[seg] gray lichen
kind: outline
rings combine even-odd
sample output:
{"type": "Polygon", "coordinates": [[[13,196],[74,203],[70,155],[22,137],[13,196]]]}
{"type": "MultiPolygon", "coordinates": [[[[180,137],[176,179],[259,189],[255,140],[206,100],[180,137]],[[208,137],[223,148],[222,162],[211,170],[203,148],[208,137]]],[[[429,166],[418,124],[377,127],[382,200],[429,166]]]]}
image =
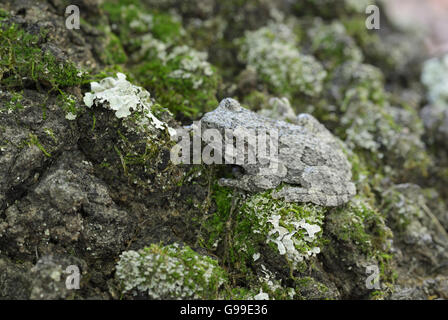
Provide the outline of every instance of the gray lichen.
{"type": "Polygon", "coordinates": [[[221,269],[213,259],[198,254],[188,247],[181,247],[177,244],[166,246],[153,245],[138,251],[126,251],[121,254],[116,269],[116,277],[122,283],[123,293],[130,292],[134,294],[142,293],[153,299],[210,299],[218,297],[218,289],[226,280],[225,272],[221,269]]]}
{"type": "Polygon", "coordinates": [[[312,56],[306,55],[300,52],[294,44],[296,36],[293,31],[285,24],[272,23],[255,31],[247,31],[241,43],[240,59],[256,70],[260,78],[269,85],[274,92],[285,93],[292,95],[303,94],[311,96],[316,96],[322,91],[323,81],[327,74],[319,62],[312,56]]]}

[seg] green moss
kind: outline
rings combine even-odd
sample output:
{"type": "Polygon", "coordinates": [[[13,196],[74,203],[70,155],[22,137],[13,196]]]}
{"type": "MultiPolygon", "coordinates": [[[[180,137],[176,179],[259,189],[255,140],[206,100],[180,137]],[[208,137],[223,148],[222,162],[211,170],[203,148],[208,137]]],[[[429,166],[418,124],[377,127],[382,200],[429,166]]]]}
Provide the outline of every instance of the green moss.
{"type": "Polygon", "coordinates": [[[424,214],[420,206],[424,201],[423,196],[419,194],[417,198],[411,198],[404,193],[399,189],[391,188],[384,193],[382,206],[384,211],[388,216],[388,220],[391,227],[399,234],[404,234],[407,228],[414,220],[418,220],[424,214]]]}
{"type": "Polygon", "coordinates": [[[334,249],[346,250],[351,254],[367,261],[375,262],[380,267],[380,276],[382,283],[385,292],[390,290],[396,278],[396,273],[394,269],[393,258],[390,248],[390,241],[393,236],[392,232],[386,224],[386,218],[383,214],[384,210],[379,211],[365,199],[360,196],[357,196],[343,207],[334,208],[327,216],[326,225],[326,234],[331,236],[327,247],[331,254],[335,259],[340,254],[334,249]]]}
{"type": "Polygon", "coordinates": [[[205,243],[210,250],[224,250],[224,262],[239,272],[247,272],[249,267],[254,261],[254,257],[265,249],[285,258],[286,265],[290,267],[291,271],[296,270],[305,260],[319,252],[321,228],[325,209],[315,205],[288,203],[281,200],[276,200],[271,197],[270,192],[257,194],[244,199],[237,194],[233,195],[229,188],[215,187],[213,196],[217,206],[216,212],[208,217],[202,226],[207,235],[203,238],[208,239],[205,243]]]}
{"type": "Polygon", "coordinates": [[[249,285],[249,288],[244,287],[228,288],[222,293],[224,299],[243,300],[253,299],[261,293],[266,294],[269,300],[327,300],[335,298],[334,293],[324,284],[311,277],[303,277],[295,279],[287,284],[279,280],[275,279],[269,271],[265,270],[265,274],[261,277],[253,284],[249,285]]]}
{"type": "Polygon", "coordinates": [[[97,82],[107,77],[115,77],[118,72],[125,74],[127,79],[132,82],[135,82],[135,80],[130,73],[125,70],[124,69],[122,65],[115,64],[113,65],[107,66],[99,72],[94,74],[90,75],[90,79],[91,81],[95,81],[97,82]]]}
{"type": "Polygon", "coordinates": [[[0,111],[3,110],[8,113],[17,111],[25,109],[22,103],[23,96],[23,92],[22,91],[20,92],[11,92],[11,96],[10,100],[6,102],[6,103],[0,110],[0,111]]]}
{"type": "MultiPolygon", "coordinates": [[[[68,114],[76,115],[80,110],[76,105],[76,101],[74,97],[62,91],[68,87],[79,86],[87,82],[88,75],[77,68],[74,63],[67,61],[59,61],[54,55],[47,51],[42,52],[41,43],[46,40],[46,31],[42,29],[39,35],[35,35],[28,33],[15,24],[9,24],[5,22],[0,22],[0,84],[11,91],[15,89],[21,89],[25,87],[34,86],[38,89],[45,87],[49,88],[49,92],[57,95],[61,108],[68,114]]],[[[10,103],[14,103],[14,107],[20,108],[19,94],[15,93],[10,103]]]]}
{"type": "Polygon", "coordinates": [[[251,278],[252,282],[246,287],[227,288],[222,294],[224,299],[239,300],[252,300],[262,293],[264,297],[270,300],[285,300],[300,299],[302,298],[298,292],[293,288],[288,286],[282,285],[282,281],[275,278],[271,272],[264,270],[264,275],[258,278],[251,275],[246,278],[251,278]]]}
{"type": "Polygon", "coordinates": [[[329,216],[329,219],[336,236],[340,240],[349,243],[353,243],[362,252],[368,256],[375,256],[377,249],[382,247],[391,234],[390,230],[386,226],[384,218],[381,214],[365,201],[359,197],[356,198],[343,207],[335,208],[329,216]]]}
{"type": "Polygon", "coordinates": [[[269,106],[269,95],[264,92],[261,92],[257,90],[254,90],[244,97],[242,104],[251,110],[256,111],[266,108],[269,106]]]}
{"type": "Polygon", "coordinates": [[[56,143],[58,142],[58,140],[55,135],[52,129],[50,128],[44,128],[44,132],[56,143]]]}
{"type": "Polygon", "coordinates": [[[352,171],[352,179],[356,186],[357,194],[362,196],[369,200],[369,202],[374,201],[374,195],[372,191],[372,186],[376,186],[376,179],[374,179],[375,174],[370,172],[364,160],[354,152],[348,149],[342,148],[347,158],[351,165],[352,171]]]}
{"type": "Polygon", "coordinates": [[[132,44],[132,39],[139,35],[142,35],[149,32],[157,39],[166,42],[172,42],[179,39],[182,34],[181,24],[168,14],[159,12],[146,7],[139,0],[119,0],[104,3],[102,7],[109,17],[111,24],[115,24],[117,28],[117,32],[121,41],[127,45],[132,44]]]}
{"type": "Polygon", "coordinates": [[[279,95],[286,95],[289,99],[298,96],[309,96],[314,97],[319,95],[322,90],[323,82],[327,75],[326,71],[318,61],[312,56],[304,54],[298,50],[296,35],[293,30],[284,24],[271,23],[255,31],[247,31],[244,37],[237,41],[240,46],[239,59],[244,63],[256,70],[258,77],[267,87],[273,93],[279,95]]]}
{"type": "Polygon", "coordinates": [[[363,55],[361,51],[357,46],[355,42],[347,33],[343,24],[339,22],[333,22],[327,25],[318,19],[314,21],[312,28],[308,30],[308,36],[311,51],[319,60],[324,62],[327,68],[332,69],[344,62],[349,61],[356,61],[361,62],[363,58],[363,55]]]}
{"type": "Polygon", "coordinates": [[[295,292],[297,293],[298,299],[309,300],[327,300],[335,298],[331,296],[331,292],[329,288],[324,284],[311,277],[304,277],[294,281],[295,287],[295,292]]]}
{"type": "MultiPolygon", "coordinates": [[[[164,133],[160,139],[151,138],[152,130],[145,128],[137,128],[139,134],[135,135],[123,128],[124,132],[122,133],[119,128],[117,131],[118,140],[114,148],[120,160],[124,175],[131,182],[143,188],[147,188],[150,180],[152,185],[155,181],[151,181],[151,177],[160,178],[160,182],[165,188],[172,187],[177,183],[177,177],[172,182],[168,176],[173,172],[178,172],[176,166],[169,164],[163,159],[164,155],[172,145],[169,139],[168,133],[164,133]],[[155,164],[163,165],[163,175],[159,172],[161,168],[155,164]],[[168,177],[165,182],[164,177],[168,177]]],[[[130,118],[128,123],[133,121],[130,118]]]]}
{"type": "Polygon", "coordinates": [[[127,56],[122,46],[120,39],[114,34],[110,32],[107,32],[107,35],[108,39],[105,52],[103,54],[102,60],[105,64],[109,65],[122,64],[127,62],[127,56]]]}
{"type": "Polygon", "coordinates": [[[51,155],[44,147],[40,142],[37,136],[33,134],[30,133],[29,135],[29,139],[27,140],[27,144],[30,146],[34,145],[35,146],[39,148],[44,154],[47,157],[51,157],[51,155]]]}
{"type": "Polygon", "coordinates": [[[185,117],[194,118],[198,116],[203,112],[211,110],[217,105],[216,94],[219,80],[215,68],[208,64],[206,54],[197,51],[185,45],[185,32],[180,23],[168,14],[155,11],[147,8],[138,1],[119,0],[114,2],[104,4],[103,8],[108,13],[110,21],[113,27],[112,31],[116,33],[129,57],[128,69],[131,75],[130,80],[134,79],[138,84],[148,89],[162,105],[166,107],[181,119],[185,117]]]}
{"type": "MultiPolygon", "coordinates": [[[[186,50],[179,50],[179,54],[174,54],[172,59],[164,61],[157,57],[157,51],[150,50],[149,55],[144,62],[130,69],[133,74],[139,83],[155,94],[157,100],[175,114],[195,118],[203,112],[209,111],[216,107],[218,103],[216,96],[218,84],[218,79],[215,69],[208,64],[195,50],[182,47],[186,50]]],[[[176,49],[167,52],[168,55],[176,49]]]]}
{"type": "Polygon", "coordinates": [[[377,32],[373,32],[368,30],[365,26],[365,17],[352,17],[341,20],[347,30],[348,34],[354,38],[361,48],[366,48],[370,47],[381,40],[380,39],[377,32]]]}
{"type": "MultiPolygon", "coordinates": [[[[174,142],[170,141],[168,132],[162,132],[160,136],[156,137],[152,128],[137,125],[136,120],[131,118],[124,120],[123,125],[116,124],[116,132],[112,135],[117,139],[113,147],[113,152],[108,153],[105,159],[106,165],[104,163],[98,165],[104,174],[114,176],[118,174],[130,184],[143,190],[154,190],[159,188],[167,192],[169,189],[176,188],[183,177],[180,167],[172,164],[165,158],[174,142]]],[[[95,128],[88,133],[93,137],[97,135],[105,123],[97,124],[95,128]]]]}
{"type": "Polygon", "coordinates": [[[116,268],[116,275],[122,286],[123,293],[132,292],[146,293],[151,298],[160,299],[174,298],[187,299],[215,299],[219,297],[219,290],[223,283],[225,283],[227,278],[225,271],[219,267],[217,261],[207,256],[202,256],[197,253],[187,246],[181,248],[176,244],[165,246],[153,244],[150,246],[138,251],[127,251],[122,254],[116,268]]]}
{"type": "Polygon", "coordinates": [[[3,20],[4,20],[9,17],[9,13],[5,10],[1,8],[0,9],[0,21],[3,20]]]}
{"type": "Polygon", "coordinates": [[[294,3],[293,8],[294,12],[298,15],[308,15],[319,16],[330,19],[334,19],[336,17],[359,16],[364,16],[365,8],[373,2],[369,0],[340,0],[336,1],[332,0],[303,0],[294,3]]]}
{"type": "Polygon", "coordinates": [[[85,75],[79,71],[73,63],[67,62],[60,62],[49,52],[43,52],[39,46],[41,40],[40,36],[36,36],[28,33],[16,25],[8,25],[2,23],[0,27],[0,64],[1,84],[8,87],[23,87],[25,81],[31,81],[37,84],[49,85],[52,88],[61,88],[83,84],[86,79],[85,75]]]}
{"type": "Polygon", "coordinates": [[[222,293],[222,298],[226,300],[247,300],[253,298],[257,293],[256,291],[248,288],[240,287],[230,287],[222,293]]]}
{"type": "Polygon", "coordinates": [[[204,244],[208,249],[212,250],[216,249],[217,244],[224,237],[226,230],[226,225],[230,218],[232,199],[233,194],[232,189],[225,187],[219,187],[215,184],[213,191],[213,198],[216,204],[216,212],[212,216],[208,217],[204,226],[204,227],[208,234],[207,239],[204,244]]]}
{"type": "Polygon", "coordinates": [[[181,26],[180,22],[174,20],[172,16],[168,14],[159,12],[154,14],[154,18],[152,27],[151,32],[154,37],[158,39],[167,43],[177,42],[183,34],[182,26],[181,26]]]}

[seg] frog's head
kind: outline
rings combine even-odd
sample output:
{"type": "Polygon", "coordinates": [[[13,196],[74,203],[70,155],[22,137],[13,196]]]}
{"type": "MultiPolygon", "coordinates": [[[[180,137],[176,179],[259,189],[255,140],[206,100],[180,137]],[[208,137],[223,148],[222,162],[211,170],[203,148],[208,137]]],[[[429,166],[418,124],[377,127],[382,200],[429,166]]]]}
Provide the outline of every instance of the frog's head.
{"type": "Polygon", "coordinates": [[[242,108],[240,104],[237,100],[230,98],[226,98],[222,100],[219,105],[219,108],[225,109],[230,112],[237,112],[242,110],[242,108]]]}
{"type": "Polygon", "coordinates": [[[245,110],[235,99],[227,98],[221,101],[218,107],[214,110],[205,114],[202,118],[201,121],[203,128],[213,128],[221,130],[226,129],[232,129],[239,123],[241,118],[245,116],[241,113],[245,110]]]}

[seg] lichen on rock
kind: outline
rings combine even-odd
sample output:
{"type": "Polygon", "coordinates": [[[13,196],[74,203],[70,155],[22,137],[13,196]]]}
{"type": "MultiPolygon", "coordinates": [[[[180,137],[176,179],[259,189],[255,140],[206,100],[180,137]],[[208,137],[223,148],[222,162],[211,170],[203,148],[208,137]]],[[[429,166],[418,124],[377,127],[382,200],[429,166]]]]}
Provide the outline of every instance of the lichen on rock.
{"type": "Polygon", "coordinates": [[[447,270],[448,97],[446,56],[428,57],[418,32],[403,30],[391,20],[386,1],[280,0],[205,0],[200,2],[176,0],[76,0],[81,10],[80,29],[67,28],[66,0],[3,0],[0,4],[0,299],[448,299],[447,270]],[[281,153],[276,164],[281,170],[273,175],[263,164],[178,164],[171,161],[174,128],[186,127],[186,141],[197,136],[194,129],[242,129],[279,130],[281,153]],[[376,4],[381,10],[381,30],[366,29],[366,5],[376,4]],[[67,265],[77,265],[81,273],[80,290],[70,291],[65,284],[67,265]],[[379,283],[372,289],[366,281],[374,269],[379,283]],[[189,124],[202,118],[200,127],[189,124]]]}
{"type": "Polygon", "coordinates": [[[132,112],[138,112],[142,114],[142,118],[139,123],[140,125],[148,124],[153,125],[156,129],[165,130],[167,129],[170,134],[174,134],[173,129],[155,117],[150,108],[154,105],[149,93],[143,88],[133,85],[127,81],[125,75],[121,73],[117,73],[117,78],[108,77],[103,79],[100,83],[96,82],[91,82],[91,92],[86,93],[83,100],[87,107],[90,108],[95,104],[104,106],[114,111],[117,118],[125,118],[131,115],[132,112]]]}
{"type": "MultiPolygon", "coordinates": [[[[252,225],[248,231],[254,234],[259,234],[265,238],[264,242],[269,245],[274,245],[281,256],[285,256],[287,260],[294,269],[300,263],[316,255],[320,252],[319,241],[319,236],[322,230],[323,216],[323,210],[318,207],[312,206],[300,206],[293,204],[288,204],[271,198],[269,192],[261,195],[256,195],[245,201],[239,214],[250,221],[252,221],[252,225]]],[[[246,252],[251,250],[242,241],[238,246],[242,246],[240,249],[246,252]]]]}
{"type": "Polygon", "coordinates": [[[153,299],[212,299],[218,297],[218,290],[222,284],[226,281],[226,274],[217,264],[213,259],[198,254],[188,247],[181,247],[177,244],[165,246],[153,245],[138,251],[126,251],[121,254],[116,269],[116,277],[122,284],[124,293],[130,292],[136,294],[144,294],[153,299]]]}
{"type": "Polygon", "coordinates": [[[428,88],[428,98],[431,103],[448,103],[448,79],[447,75],[448,69],[448,55],[446,55],[441,58],[433,58],[425,62],[423,68],[421,79],[422,83],[428,88]]]}
{"type": "Polygon", "coordinates": [[[297,48],[294,40],[296,36],[293,31],[286,25],[273,22],[255,31],[246,31],[244,38],[241,41],[241,47],[239,56],[242,61],[256,70],[263,82],[265,82],[273,92],[281,94],[288,94],[291,96],[302,94],[313,96],[318,95],[322,90],[322,83],[327,74],[319,62],[312,56],[301,53],[297,48]]]}

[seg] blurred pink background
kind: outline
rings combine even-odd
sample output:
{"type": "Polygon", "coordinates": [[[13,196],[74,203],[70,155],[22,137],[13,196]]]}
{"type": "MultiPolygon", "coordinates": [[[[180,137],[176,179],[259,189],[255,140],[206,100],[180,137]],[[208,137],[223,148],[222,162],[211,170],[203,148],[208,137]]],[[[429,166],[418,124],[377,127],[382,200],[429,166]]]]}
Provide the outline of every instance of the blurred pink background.
{"type": "Polygon", "coordinates": [[[448,53],[448,0],[387,0],[383,2],[388,8],[389,16],[394,20],[409,26],[425,31],[427,35],[426,40],[426,44],[430,55],[439,55],[443,53],[448,53]]]}

